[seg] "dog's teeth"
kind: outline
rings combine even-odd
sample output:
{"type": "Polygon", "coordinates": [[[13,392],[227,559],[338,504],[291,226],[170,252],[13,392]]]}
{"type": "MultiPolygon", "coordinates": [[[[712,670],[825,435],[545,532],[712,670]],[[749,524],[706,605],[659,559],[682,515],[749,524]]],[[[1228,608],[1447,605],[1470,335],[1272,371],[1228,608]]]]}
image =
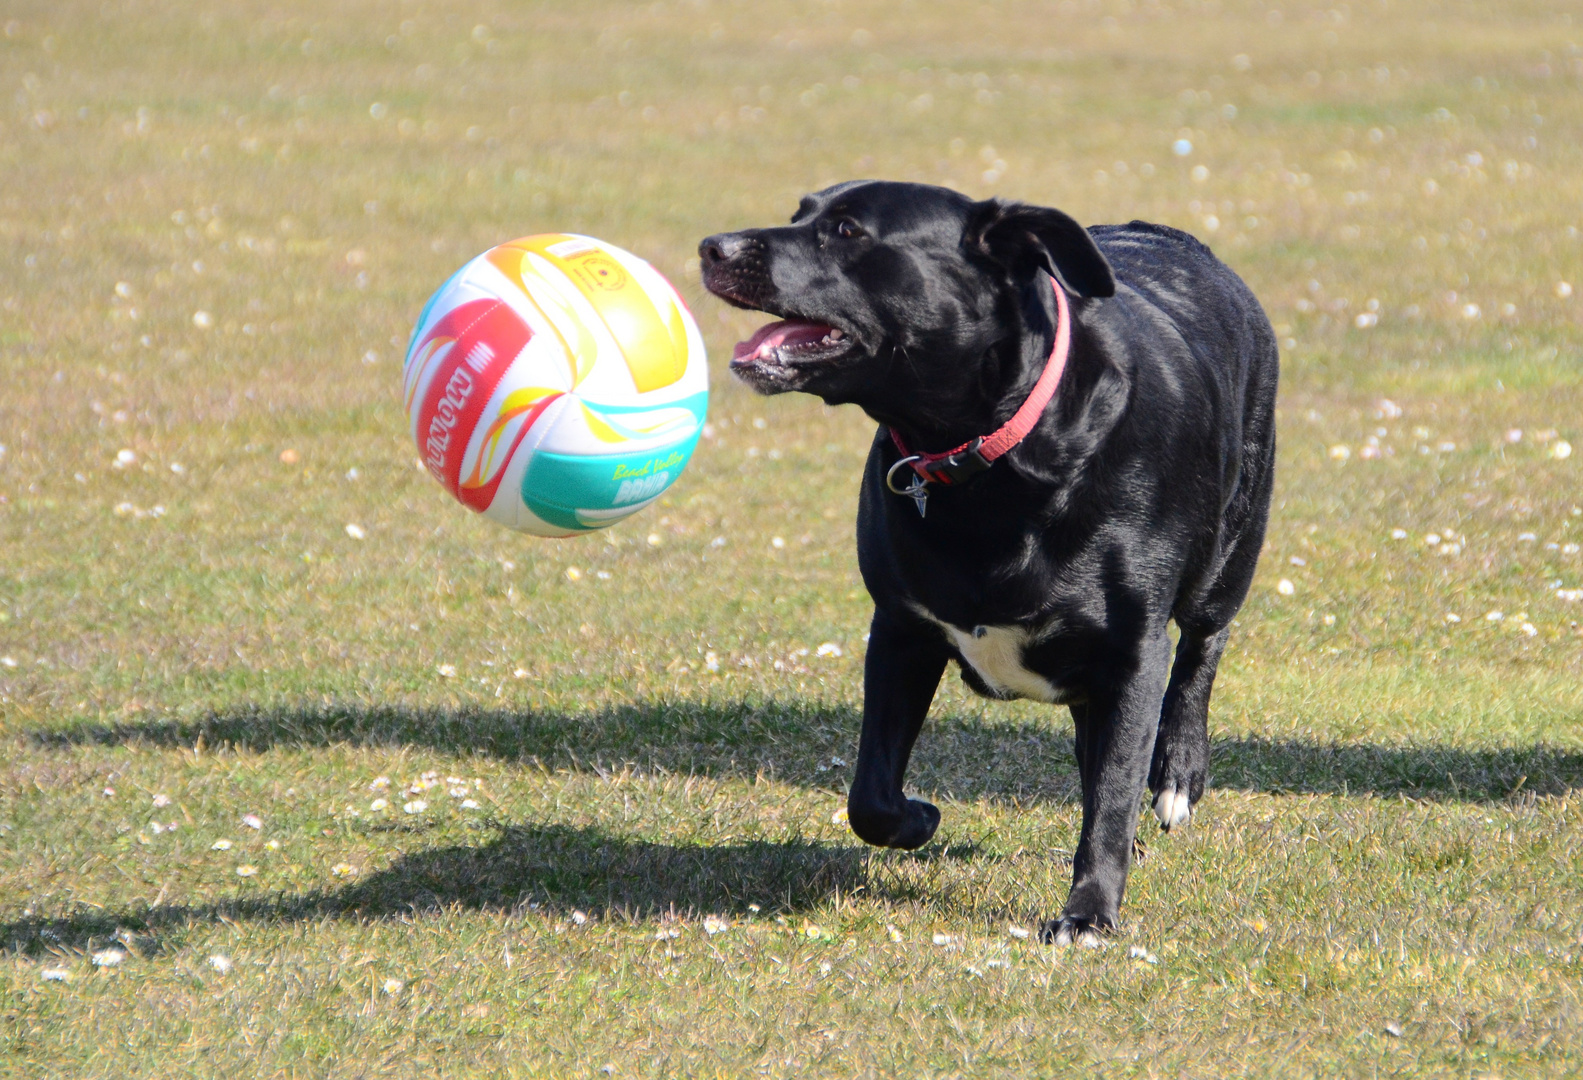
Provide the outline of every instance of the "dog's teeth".
{"type": "Polygon", "coordinates": [[[843,331],[837,328],[832,328],[827,338],[833,341],[839,341],[844,335],[843,331]]]}

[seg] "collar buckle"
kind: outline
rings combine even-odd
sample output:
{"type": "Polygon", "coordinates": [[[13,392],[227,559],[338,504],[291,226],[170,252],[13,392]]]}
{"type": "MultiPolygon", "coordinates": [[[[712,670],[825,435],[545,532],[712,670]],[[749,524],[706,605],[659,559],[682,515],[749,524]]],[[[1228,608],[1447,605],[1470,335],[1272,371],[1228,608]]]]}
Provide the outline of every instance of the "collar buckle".
{"type": "Polygon", "coordinates": [[[920,463],[913,465],[933,481],[947,486],[961,483],[990,468],[993,462],[982,455],[980,449],[985,441],[983,437],[977,437],[969,444],[941,459],[925,464],[920,463]]]}

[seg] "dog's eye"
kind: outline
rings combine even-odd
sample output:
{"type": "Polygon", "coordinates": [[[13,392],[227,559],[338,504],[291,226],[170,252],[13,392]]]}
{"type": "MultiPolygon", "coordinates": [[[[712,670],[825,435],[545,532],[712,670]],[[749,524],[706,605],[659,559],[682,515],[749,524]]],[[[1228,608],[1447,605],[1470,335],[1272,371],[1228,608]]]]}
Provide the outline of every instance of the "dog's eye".
{"type": "Polygon", "coordinates": [[[844,218],[837,223],[836,228],[837,235],[844,239],[851,239],[865,236],[864,230],[854,221],[848,218],[844,218]]]}

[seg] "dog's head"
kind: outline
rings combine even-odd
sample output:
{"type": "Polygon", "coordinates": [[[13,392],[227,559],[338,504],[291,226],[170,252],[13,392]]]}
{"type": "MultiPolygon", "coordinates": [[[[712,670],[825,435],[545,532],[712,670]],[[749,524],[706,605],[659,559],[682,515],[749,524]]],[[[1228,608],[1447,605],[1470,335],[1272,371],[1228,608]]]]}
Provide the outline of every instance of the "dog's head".
{"type": "Polygon", "coordinates": [[[703,285],[734,306],[767,312],[779,318],[736,346],[731,370],[761,393],[805,390],[833,403],[855,402],[868,408],[895,394],[897,378],[942,389],[970,384],[986,356],[1023,331],[1022,298],[1039,275],[1052,274],[1075,296],[1106,297],[1116,290],[1111,268],[1085,229],[1061,211],[994,199],[978,202],[945,188],[907,183],[854,180],[805,197],[788,226],[713,235],[699,244],[703,285]]]}

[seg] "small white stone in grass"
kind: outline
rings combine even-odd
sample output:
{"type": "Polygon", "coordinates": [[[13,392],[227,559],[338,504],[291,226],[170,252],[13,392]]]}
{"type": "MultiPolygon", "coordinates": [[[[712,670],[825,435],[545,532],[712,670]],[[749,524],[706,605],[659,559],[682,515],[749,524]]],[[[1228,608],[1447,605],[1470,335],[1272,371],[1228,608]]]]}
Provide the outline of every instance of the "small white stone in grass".
{"type": "Polygon", "coordinates": [[[217,839],[211,846],[211,850],[222,851],[229,850],[232,846],[231,840],[226,839],[217,839]]]}
{"type": "Polygon", "coordinates": [[[784,538],[777,536],[771,538],[771,546],[775,549],[783,549],[785,546],[784,538]]]}
{"type": "Polygon", "coordinates": [[[428,804],[425,800],[419,799],[414,799],[403,804],[403,811],[410,815],[420,814],[428,808],[428,804]]]}
{"type": "Polygon", "coordinates": [[[251,877],[257,875],[257,868],[251,864],[244,864],[236,867],[236,875],[243,877],[251,877]]]}
{"type": "Polygon", "coordinates": [[[1570,443],[1565,440],[1557,440],[1552,446],[1549,452],[1550,456],[1556,460],[1564,460],[1570,457],[1573,449],[1570,443]]]}
{"type": "Polygon", "coordinates": [[[729,931],[732,927],[729,921],[719,916],[711,915],[705,918],[703,926],[707,934],[712,936],[729,931]]]}
{"type": "Polygon", "coordinates": [[[346,534],[351,538],[357,540],[362,540],[366,538],[366,531],[360,526],[353,523],[348,523],[345,527],[346,534]]]}
{"type": "Polygon", "coordinates": [[[388,800],[384,798],[377,798],[370,803],[369,809],[376,812],[385,810],[389,805],[388,800]]]}
{"type": "Polygon", "coordinates": [[[481,808],[481,804],[475,799],[468,798],[463,800],[460,805],[463,809],[476,810],[481,808]]]}
{"type": "Polygon", "coordinates": [[[396,996],[402,991],[405,985],[402,980],[394,978],[387,978],[382,985],[382,989],[384,993],[390,996],[396,996]]]}
{"type": "Polygon", "coordinates": [[[589,919],[588,915],[580,910],[573,910],[570,917],[572,922],[576,925],[580,926],[588,924],[589,919]]]}
{"type": "Polygon", "coordinates": [[[450,679],[448,678],[456,678],[457,670],[454,664],[439,664],[436,670],[440,677],[450,679]]]}
{"type": "Polygon", "coordinates": [[[841,657],[843,653],[842,647],[832,642],[824,642],[819,645],[816,650],[816,655],[820,657],[841,657]]]}
{"type": "Polygon", "coordinates": [[[208,963],[210,967],[220,974],[225,974],[230,972],[233,967],[233,962],[227,957],[221,954],[213,954],[208,959],[208,963]]]}
{"type": "Polygon", "coordinates": [[[127,954],[125,950],[117,948],[108,948],[92,954],[92,961],[95,966],[102,967],[111,967],[121,964],[126,958],[127,954]]]}
{"type": "Polygon", "coordinates": [[[263,826],[262,818],[255,814],[245,814],[241,820],[242,824],[247,827],[256,830],[261,830],[263,826]]]}
{"type": "Polygon", "coordinates": [[[213,324],[213,317],[208,311],[200,310],[194,313],[192,317],[193,326],[203,329],[210,328],[213,324]]]}
{"type": "Polygon", "coordinates": [[[63,982],[68,981],[71,977],[70,972],[64,969],[56,968],[45,968],[40,971],[40,977],[45,981],[63,982]]]}
{"type": "Polygon", "coordinates": [[[1026,928],[1014,924],[1008,925],[1007,930],[1008,935],[1019,940],[1027,940],[1030,936],[1030,931],[1026,928]]]}
{"type": "Polygon", "coordinates": [[[1283,578],[1277,582],[1276,591],[1283,596],[1292,596],[1295,592],[1295,585],[1291,580],[1283,578]]]}
{"type": "Polygon", "coordinates": [[[157,808],[170,805],[172,799],[166,794],[160,793],[153,796],[152,805],[157,808]]]}

